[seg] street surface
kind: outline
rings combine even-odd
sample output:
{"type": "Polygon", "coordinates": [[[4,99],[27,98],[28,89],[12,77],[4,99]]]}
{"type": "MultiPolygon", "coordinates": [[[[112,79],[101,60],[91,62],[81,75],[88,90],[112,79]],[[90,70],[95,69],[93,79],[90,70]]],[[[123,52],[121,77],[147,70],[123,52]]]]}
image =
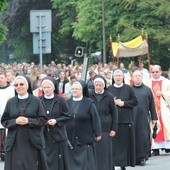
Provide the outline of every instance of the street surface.
{"type": "MultiPolygon", "coordinates": [[[[151,157],[148,161],[147,161],[145,166],[137,166],[133,168],[134,167],[128,167],[125,169],[130,170],[170,170],[170,154],[167,154],[163,151],[162,151],[160,156],[151,157]]],[[[4,162],[2,161],[0,161],[0,170],[4,170],[4,162]]],[[[121,168],[117,167],[116,166],[116,170],[118,170],[121,168]]]]}
{"type": "Polygon", "coordinates": [[[4,162],[0,160],[0,170],[4,170],[4,162]]]}
{"type": "MultiPolygon", "coordinates": [[[[161,151],[160,154],[160,156],[156,156],[149,158],[149,160],[147,161],[145,166],[141,166],[129,167],[125,168],[128,170],[170,170],[170,154],[168,154],[163,151],[161,151]]],[[[121,168],[116,168],[116,170],[118,170],[121,168]]]]}

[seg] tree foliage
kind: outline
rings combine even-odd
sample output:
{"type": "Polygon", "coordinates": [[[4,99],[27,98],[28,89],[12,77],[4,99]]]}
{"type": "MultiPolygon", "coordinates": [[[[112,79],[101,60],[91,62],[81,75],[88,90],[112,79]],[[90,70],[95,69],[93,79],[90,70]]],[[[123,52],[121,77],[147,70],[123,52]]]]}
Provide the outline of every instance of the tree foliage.
{"type": "Polygon", "coordinates": [[[64,54],[62,55],[72,56],[74,52],[76,45],[77,42],[76,41],[72,35],[73,33],[72,25],[75,20],[76,16],[76,11],[75,7],[76,5],[76,1],[74,0],[67,0],[66,2],[62,0],[58,0],[54,1],[52,0],[53,12],[55,16],[53,18],[53,26],[55,23],[55,27],[53,30],[53,44],[55,45],[54,49],[53,49],[55,53],[58,53],[58,55],[64,54]]]}
{"type": "Polygon", "coordinates": [[[7,27],[9,31],[8,30],[7,41],[6,39],[8,54],[13,54],[18,57],[18,62],[20,58],[24,58],[25,61],[29,61],[29,57],[30,59],[33,54],[32,53],[32,35],[30,32],[30,21],[29,17],[30,13],[30,10],[45,9],[51,9],[51,5],[49,1],[43,0],[10,0],[9,3],[8,10],[7,8],[6,14],[3,19],[3,21],[7,27]]]}
{"type": "MultiPolygon", "coordinates": [[[[135,0],[116,0],[114,1],[104,0],[105,10],[105,22],[106,36],[107,48],[109,52],[109,36],[112,35],[114,41],[117,41],[117,36],[119,33],[121,41],[127,41],[132,39],[141,34],[142,34],[142,29],[146,30],[143,35],[145,37],[146,32],[149,36],[149,43],[152,63],[156,63],[158,64],[166,58],[169,58],[169,48],[170,36],[166,36],[170,34],[170,13],[169,0],[165,0],[161,1],[157,0],[152,1],[142,0],[137,1],[135,0]]],[[[75,7],[77,12],[75,20],[69,30],[73,30],[73,35],[76,39],[89,45],[88,48],[97,49],[102,49],[102,20],[101,22],[102,16],[102,0],[93,0],[95,1],[87,0],[78,0],[75,7]]],[[[165,62],[164,68],[169,67],[165,62]]]]}
{"type": "Polygon", "coordinates": [[[7,31],[7,27],[3,24],[2,20],[3,14],[4,16],[4,11],[7,7],[7,1],[5,0],[1,0],[0,5],[0,43],[4,41],[6,39],[7,31]]]}
{"type": "MultiPolygon", "coordinates": [[[[141,29],[144,29],[143,37],[147,33],[149,36],[149,42],[151,61],[153,63],[161,64],[165,70],[168,68],[167,62],[162,64],[163,61],[168,61],[170,54],[170,9],[169,0],[156,0],[152,1],[144,0],[116,0],[112,1],[108,0],[66,0],[68,1],[58,0],[10,0],[9,7],[4,18],[5,23],[9,31],[7,38],[8,49],[18,56],[28,56],[29,59],[32,55],[32,36],[29,31],[29,11],[35,9],[52,9],[52,49],[52,53],[49,58],[57,58],[60,56],[70,56],[74,54],[75,47],[79,45],[85,46],[89,53],[99,50],[102,50],[102,2],[104,3],[106,39],[107,54],[109,55],[110,47],[110,42],[109,37],[112,36],[113,41],[118,41],[118,33],[120,36],[120,41],[129,41],[142,33],[141,29]]],[[[4,34],[0,34],[0,36],[4,34]]]]}

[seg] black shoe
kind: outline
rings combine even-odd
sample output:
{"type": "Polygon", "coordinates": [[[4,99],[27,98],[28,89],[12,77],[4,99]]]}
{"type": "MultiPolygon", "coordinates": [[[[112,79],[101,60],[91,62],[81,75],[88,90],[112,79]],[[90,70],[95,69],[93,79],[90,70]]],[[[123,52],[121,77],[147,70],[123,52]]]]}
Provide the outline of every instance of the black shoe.
{"type": "Polygon", "coordinates": [[[137,163],[137,165],[141,166],[145,166],[146,164],[146,160],[144,158],[143,160],[137,163]]]}
{"type": "Polygon", "coordinates": [[[151,155],[152,156],[156,156],[160,155],[159,151],[160,150],[157,149],[153,150],[153,151],[151,155]]]}
{"type": "Polygon", "coordinates": [[[166,154],[167,153],[170,153],[170,149],[165,149],[166,154]]]}
{"type": "Polygon", "coordinates": [[[126,170],[126,168],[124,167],[120,167],[121,170],[126,170]]]}

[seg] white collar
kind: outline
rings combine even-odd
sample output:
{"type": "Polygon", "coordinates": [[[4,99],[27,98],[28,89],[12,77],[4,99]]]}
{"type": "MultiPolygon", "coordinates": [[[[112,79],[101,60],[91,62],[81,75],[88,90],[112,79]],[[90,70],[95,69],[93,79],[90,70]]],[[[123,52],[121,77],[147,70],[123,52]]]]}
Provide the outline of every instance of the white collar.
{"type": "Polygon", "coordinates": [[[97,92],[95,91],[96,94],[103,94],[104,92],[104,88],[102,92],[97,92]]]}
{"type": "Polygon", "coordinates": [[[160,78],[156,79],[155,80],[152,76],[151,80],[154,81],[158,81],[166,79],[162,76],[160,78]]]}
{"type": "Polygon", "coordinates": [[[138,85],[134,84],[135,87],[139,87],[143,84],[142,83],[138,85]]]}
{"type": "Polygon", "coordinates": [[[73,97],[73,101],[81,101],[83,98],[83,96],[77,98],[73,97]]]}
{"type": "Polygon", "coordinates": [[[29,94],[27,92],[26,94],[22,96],[18,94],[18,98],[20,99],[24,99],[28,98],[29,94]]]}
{"type": "Polygon", "coordinates": [[[44,98],[49,99],[55,98],[54,97],[54,92],[53,94],[49,96],[45,95],[44,94],[44,98]]]}
{"type": "Polygon", "coordinates": [[[123,86],[123,83],[119,85],[118,85],[114,83],[114,86],[117,88],[119,88],[123,86]]]}

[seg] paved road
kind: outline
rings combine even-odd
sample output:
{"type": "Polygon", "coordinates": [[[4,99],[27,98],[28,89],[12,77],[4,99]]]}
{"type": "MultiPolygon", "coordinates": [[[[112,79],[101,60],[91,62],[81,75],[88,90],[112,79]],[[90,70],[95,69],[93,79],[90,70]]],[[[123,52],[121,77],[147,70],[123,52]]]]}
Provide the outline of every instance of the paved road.
{"type": "Polygon", "coordinates": [[[4,162],[0,161],[0,170],[4,170],[4,162]]]}
{"type": "MultiPolygon", "coordinates": [[[[137,166],[133,168],[134,167],[128,167],[125,169],[130,170],[170,170],[170,154],[166,154],[163,150],[160,155],[161,156],[156,156],[149,158],[149,160],[147,161],[145,166],[137,166]]],[[[118,170],[121,168],[116,168],[116,170],[118,170]]]]}
{"type": "MultiPolygon", "coordinates": [[[[160,156],[151,157],[147,162],[146,166],[137,166],[133,168],[132,167],[128,167],[127,170],[170,170],[170,154],[166,154],[163,152],[162,151],[160,156]]],[[[4,162],[0,161],[0,170],[4,170],[4,162]]],[[[116,169],[117,170],[119,170],[118,166],[116,169]]]]}

